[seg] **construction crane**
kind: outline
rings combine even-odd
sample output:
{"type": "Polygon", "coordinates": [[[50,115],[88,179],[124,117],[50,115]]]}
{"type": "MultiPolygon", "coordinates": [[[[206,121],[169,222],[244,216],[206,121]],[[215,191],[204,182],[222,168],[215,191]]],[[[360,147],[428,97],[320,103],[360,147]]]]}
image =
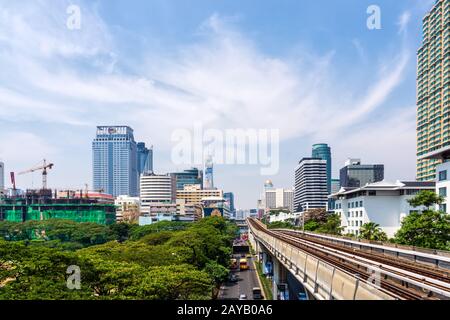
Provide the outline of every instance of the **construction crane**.
{"type": "Polygon", "coordinates": [[[20,175],[30,173],[37,171],[42,170],[42,186],[43,190],[46,190],[47,188],[47,170],[52,169],[54,165],[53,163],[48,163],[48,165],[45,159],[43,161],[43,165],[36,167],[30,169],[22,172],[19,172],[18,175],[20,175]]]}

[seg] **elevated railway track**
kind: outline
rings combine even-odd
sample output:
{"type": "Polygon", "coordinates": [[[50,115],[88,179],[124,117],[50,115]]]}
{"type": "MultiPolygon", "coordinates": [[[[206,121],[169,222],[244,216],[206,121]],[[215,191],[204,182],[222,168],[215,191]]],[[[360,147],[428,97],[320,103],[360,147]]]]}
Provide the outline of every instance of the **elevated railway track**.
{"type": "MultiPolygon", "coordinates": [[[[450,270],[446,268],[440,268],[396,257],[349,247],[342,243],[336,243],[299,232],[287,230],[269,230],[259,220],[249,219],[250,230],[267,246],[271,247],[291,270],[298,270],[299,266],[292,267],[294,257],[304,256],[303,260],[296,260],[305,264],[302,273],[304,281],[308,284],[308,278],[314,291],[318,292],[318,284],[330,291],[330,298],[334,298],[332,292],[332,283],[337,269],[340,274],[349,276],[356,280],[356,284],[363,283],[370,286],[369,291],[374,288],[379,291],[379,297],[406,300],[435,300],[450,299],[450,270]],[[319,278],[326,273],[327,268],[333,271],[332,276],[325,276],[324,279],[328,279],[329,284],[319,278]],[[308,260],[316,262],[317,266],[314,274],[313,268],[307,268],[308,260]],[[277,249],[272,246],[271,242],[279,248],[277,249]],[[313,276],[315,282],[310,281],[313,276]]],[[[449,258],[444,256],[431,257],[440,261],[436,264],[446,266],[449,258]]],[[[422,255],[415,251],[413,255],[422,255]]],[[[392,251],[396,249],[388,248],[392,251]]]]}

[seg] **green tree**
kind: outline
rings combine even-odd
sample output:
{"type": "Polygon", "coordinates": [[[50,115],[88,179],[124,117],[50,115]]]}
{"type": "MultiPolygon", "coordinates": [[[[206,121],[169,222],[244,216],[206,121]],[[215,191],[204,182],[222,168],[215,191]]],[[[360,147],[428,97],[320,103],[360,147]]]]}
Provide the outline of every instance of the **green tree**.
{"type": "Polygon", "coordinates": [[[422,190],[424,191],[419,192],[415,197],[409,200],[408,201],[408,202],[411,206],[416,207],[424,206],[430,209],[430,207],[437,204],[441,204],[444,200],[441,196],[437,195],[434,191],[426,190],[422,190]]]}
{"type": "Polygon", "coordinates": [[[450,216],[445,213],[436,211],[431,209],[432,206],[443,203],[443,198],[430,191],[422,191],[408,202],[414,207],[424,206],[428,208],[422,212],[413,212],[402,220],[401,227],[396,234],[394,239],[396,243],[427,248],[435,249],[450,250],[450,216]]]}
{"type": "Polygon", "coordinates": [[[388,238],[385,232],[383,232],[379,225],[373,222],[370,222],[365,224],[360,227],[360,233],[359,238],[367,240],[376,241],[387,241],[388,238]]]}
{"type": "Polygon", "coordinates": [[[329,214],[327,218],[326,222],[321,225],[317,230],[318,232],[323,233],[334,235],[341,235],[342,231],[345,228],[341,227],[341,220],[339,215],[335,214],[329,214]]]}
{"type": "Polygon", "coordinates": [[[414,212],[403,219],[401,226],[395,236],[395,242],[401,244],[433,249],[450,250],[450,215],[440,212],[429,210],[422,212],[414,212]]]}

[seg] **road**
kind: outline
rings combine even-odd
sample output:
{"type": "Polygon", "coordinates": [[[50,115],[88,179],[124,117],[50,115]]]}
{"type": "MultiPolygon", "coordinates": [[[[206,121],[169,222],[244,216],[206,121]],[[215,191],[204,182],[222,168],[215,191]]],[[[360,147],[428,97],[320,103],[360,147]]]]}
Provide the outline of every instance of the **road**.
{"type": "MultiPolygon", "coordinates": [[[[218,298],[220,300],[228,300],[239,299],[241,294],[245,294],[248,300],[253,300],[252,288],[256,287],[260,287],[260,285],[257,277],[258,277],[255,265],[253,260],[255,257],[248,259],[249,265],[249,270],[239,271],[239,270],[232,272],[238,277],[238,281],[234,283],[229,282],[224,284],[221,288],[218,298]]],[[[239,260],[239,256],[235,256],[239,260]]]]}

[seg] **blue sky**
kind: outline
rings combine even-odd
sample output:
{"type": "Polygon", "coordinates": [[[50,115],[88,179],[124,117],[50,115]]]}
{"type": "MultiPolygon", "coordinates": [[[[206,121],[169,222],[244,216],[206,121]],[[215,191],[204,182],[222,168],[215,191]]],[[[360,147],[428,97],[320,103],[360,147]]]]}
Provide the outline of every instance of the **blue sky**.
{"type": "MultiPolygon", "coordinates": [[[[192,129],[193,123],[201,121],[204,127],[224,130],[229,128],[280,129],[280,173],[271,177],[261,176],[258,166],[220,165],[215,168],[215,185],[235,194],[237,205],[243,208],[254,207],[265,180],[270,177],[277,187],[292,187],[293,171],[300,158],[309,155],[312,143],[327,142],[332,146],[334,177],[347,157],[359,157],[369,163],[385,163],[387,180],[415,179],[415,89],[416,51],[421,41],[421,19],[435,1],[413,0],[305,0],[277,1],[235,0],[57,1],[0,1],[0,159],[5,162],[7,171],[21,171],[47,158],[56,164],[49,176],[49,184],[55,188],[82,188],[86,182],[91,185],[91,144],[96,125],[127,124],[134,128],[136,139],[155,146],[155,172],[162,173],[183,169],[171,162],[171,132],[181,128],[192,129]],[[81,30],[69,30],[66,26],[67,8],[72,3],[81,8],[81,30]],[[366,8],[373,4],[380,6],[382,30],[368,30],[366,8]]],[[[18,177],[19,188],[40,186],[40,175],[18,177]]]]}

